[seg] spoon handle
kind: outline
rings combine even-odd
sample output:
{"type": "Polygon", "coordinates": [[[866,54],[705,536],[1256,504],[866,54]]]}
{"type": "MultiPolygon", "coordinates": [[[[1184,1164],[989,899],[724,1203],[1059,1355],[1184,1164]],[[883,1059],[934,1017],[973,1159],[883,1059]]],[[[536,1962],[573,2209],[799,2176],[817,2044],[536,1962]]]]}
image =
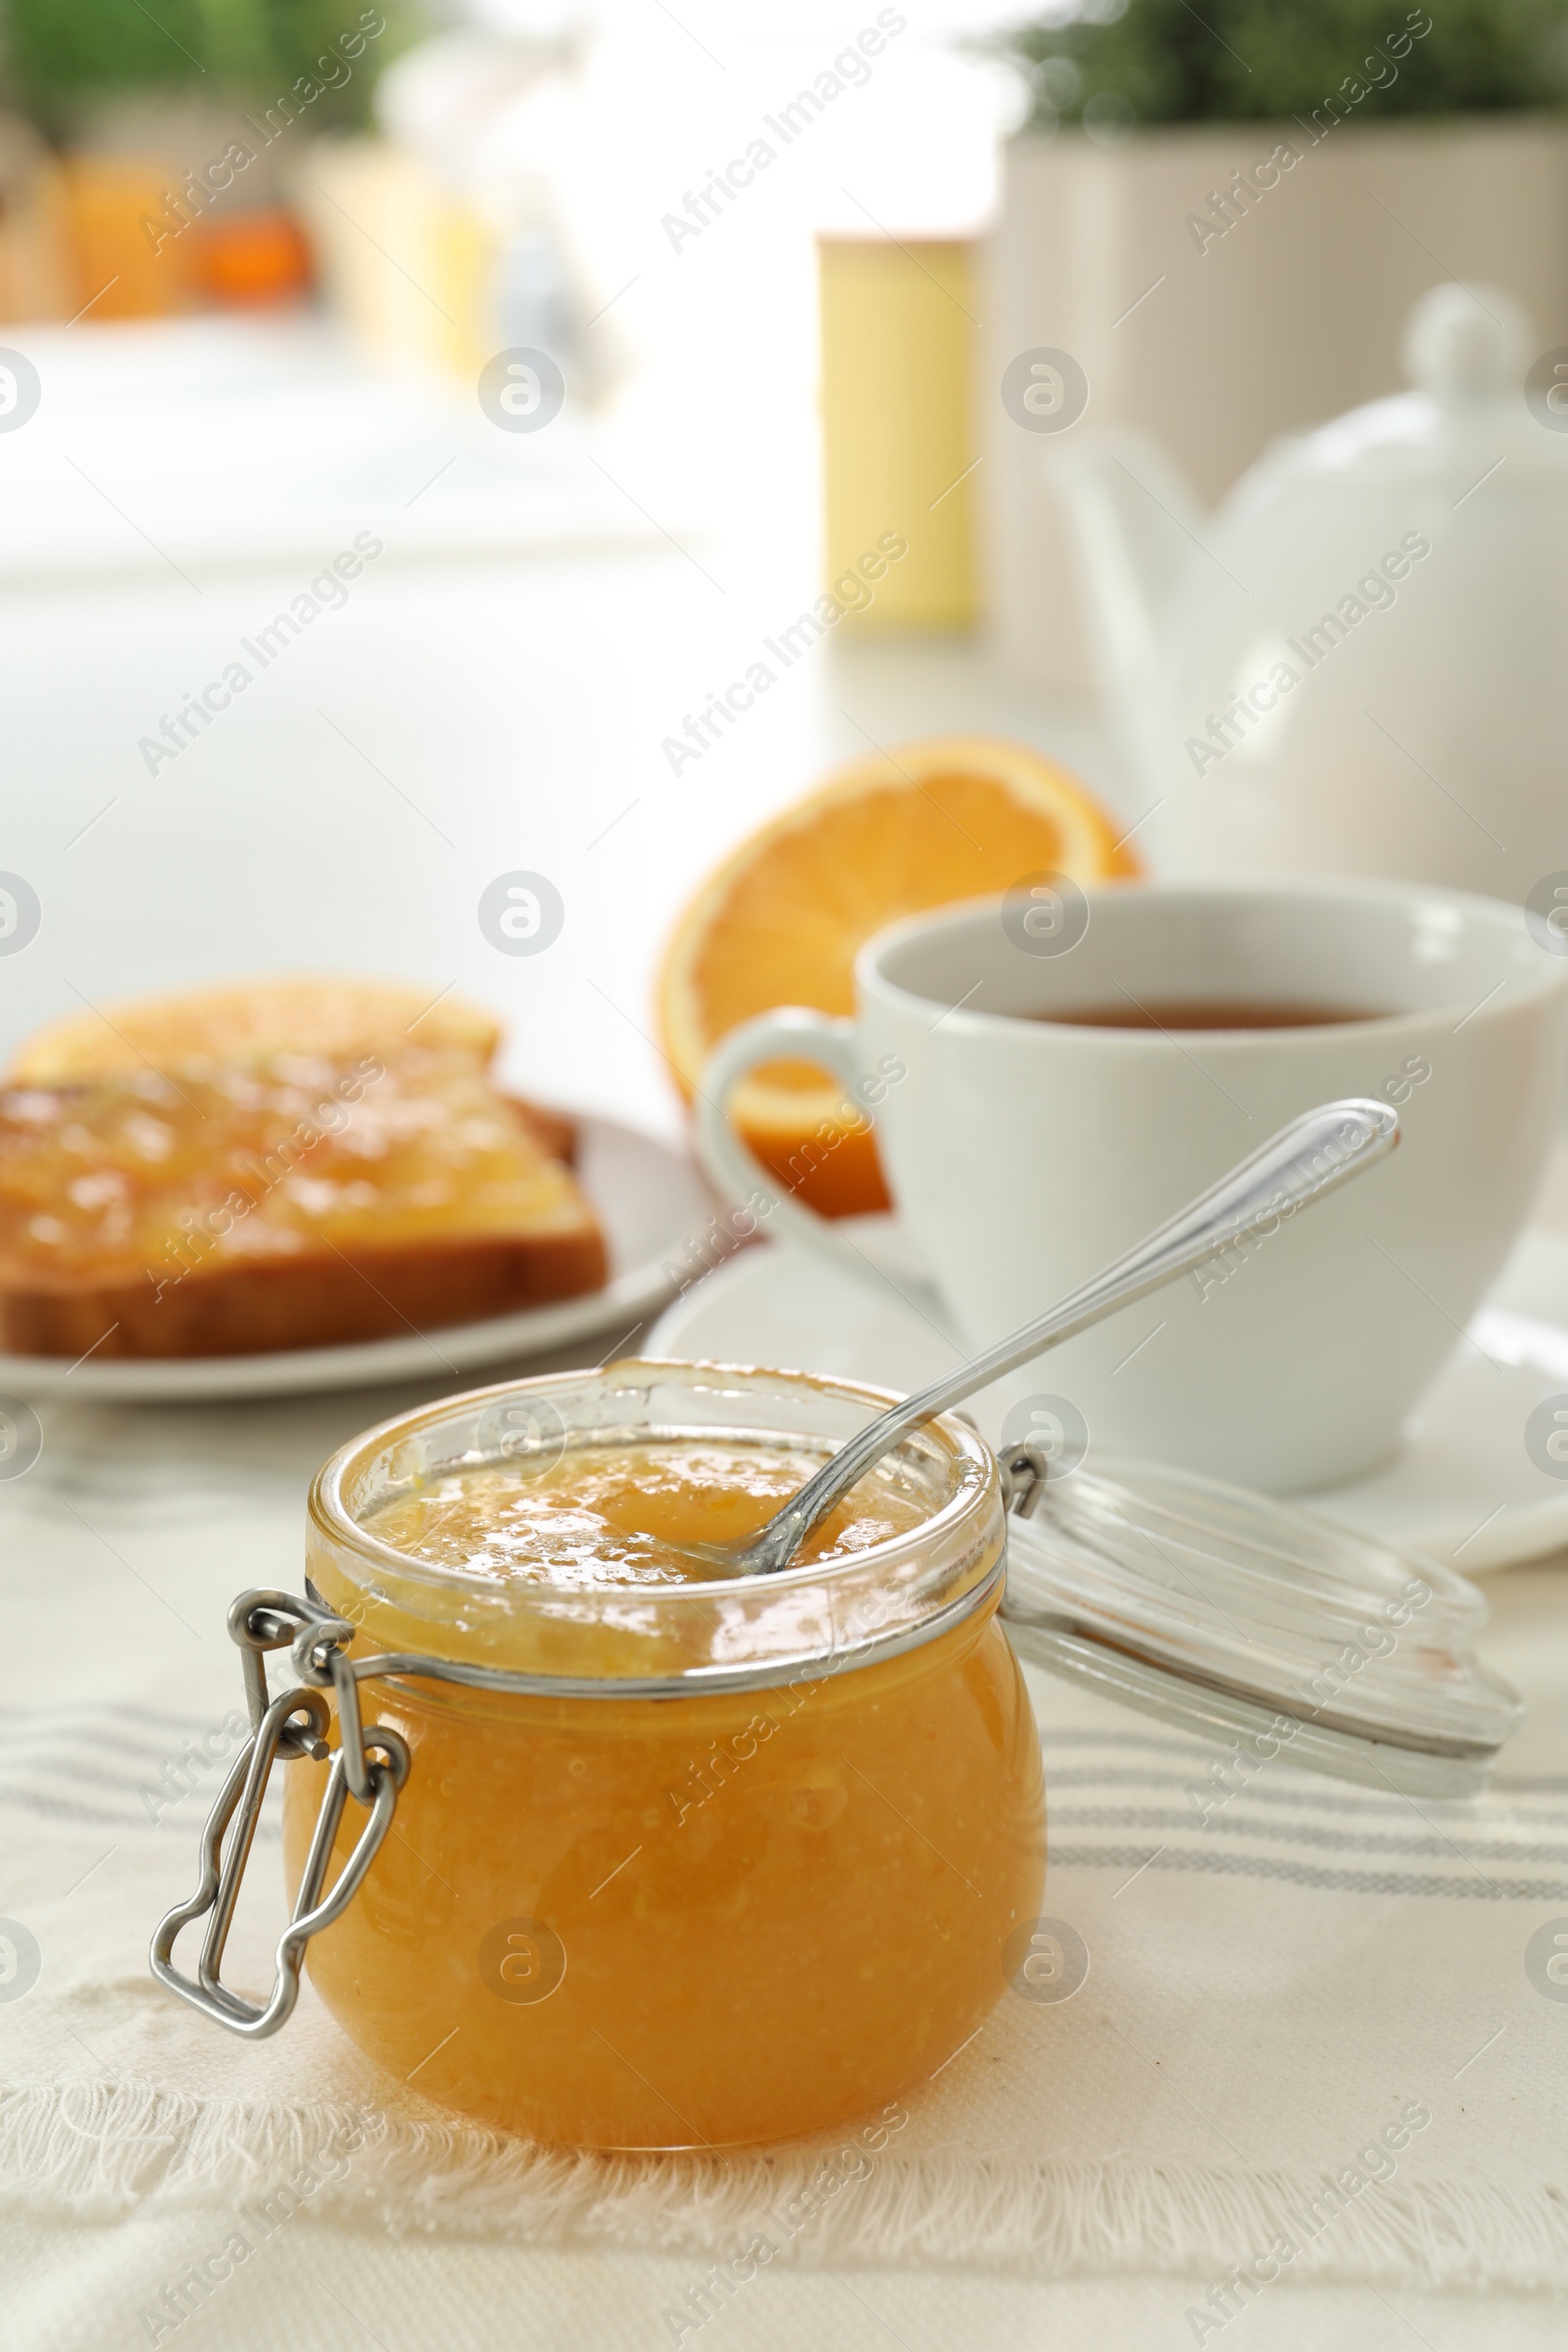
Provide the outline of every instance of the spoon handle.
{"type": "Polygon", "coordinates": [[[1398,1140],[1398,1116],[1388,1104],[1369,1099],[1348,1099],[1320,1106],[1291,1123],[1163,1225],[1044,1314],[876,1418],[835,1453],[745,1549],[732,1573],[772,1573],[787,1565],[813,1525],[907,1430],[949,1409],[988,1384],[1180,1276],[1244,1237],[1278,1223],[1333,1190],[1390,1152],[1398,1140]]]}

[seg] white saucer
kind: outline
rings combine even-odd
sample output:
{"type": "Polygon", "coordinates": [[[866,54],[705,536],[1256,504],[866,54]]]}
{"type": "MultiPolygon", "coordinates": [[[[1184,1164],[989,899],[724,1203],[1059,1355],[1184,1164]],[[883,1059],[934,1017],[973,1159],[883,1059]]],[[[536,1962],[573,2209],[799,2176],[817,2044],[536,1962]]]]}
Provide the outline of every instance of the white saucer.
{"type": "MultiPolygon", "coordinates": [[[[1540,1472],[1524,1448],[1524,1423],[1541,1401],[1568,1392],[1568,1238],[1535,1228],[1526,1233],[1469,1333],[1406,1423],[1401,1451],[1381,1469],[1355,1482],[1299,1497],[1319,1515],[1472,1574],[1568,1546],[1568,1484],[1540,1472]]],[[[750,1247],[687,1292],[668,1308],[646,1343],[646,1352],[830,1373],[907,1393],[959,1361],[957,1353],[934,1327],[788,1244],[750,1247]]],[[[888,1219],[856,1219],[850,1227],[868,1254],[889,1262],[888,1219]]],[[[1002,1407],[985,1392],[967,1407],[988,1439],[999,1439],[1002,1407]]]]}
{"type": "Polygon", "coordinates": [[[584,1116],[579,1122],[578,1175],[601,1220],[609,1246],[612,1279],[602,1290],[487,1321],[346,1346],[219,1358],[83,1361],[0,1355],[0,1395],[136,1402],[199,1400],[300,1394],[388,1383],[447,1370],[461,1372],[556,1348],[602,1332],[632,1328],[667,1298],[672,1285],[663,1268],[711,1215],[712,1200],[692,1162],[657,1139],[610,1120],[584,1116]]]}

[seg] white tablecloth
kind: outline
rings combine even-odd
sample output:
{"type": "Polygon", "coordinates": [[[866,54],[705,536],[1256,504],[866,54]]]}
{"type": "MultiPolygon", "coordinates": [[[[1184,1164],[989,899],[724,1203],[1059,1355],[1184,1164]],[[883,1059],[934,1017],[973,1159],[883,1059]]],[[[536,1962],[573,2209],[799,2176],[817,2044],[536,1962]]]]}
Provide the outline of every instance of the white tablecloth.
{"type": "MultiPolygon", "coordinates": [[[[254,2049],[223,2035],[151,1984],[144,1949],[153,1919],[192,1884],[203,1783],[171,1803],[166,1766],[234,1717],[239,1683],[222,1612],[243,1585],[297,1582],[304,1480],[334,1442],[399,1399],[364,1396],[175,1410],[55,1407],[43,1460],[0,1492],[9,1638],[0,1664],[6,1914],[37,1939],[38,1982],[0,2007],[0,2185],[18,2343],[53,2348],[195,2335],[234,2348],[365,2328],[389,2349],[429,2340],[413,2316],[456,2276],[467,2283],[442,2338],[486,2343],[503,2305],[592,2344],[730,2339],[761,2345],[800,2328],[933,2343],[936,2315],[990,2316],[988,2341],[1035,2340],[1041,2322],[1113,2343],[1245,2331],[1266,2344],[1396,2341],[1396,2308],[1435,2345],[1485,2290],[1483,2342],[1534,2344],[1541,2297],[1568,2292],[1568,2167],[1561,2117],[1567,2013],[1526,1971],[1531,1935],[1568,1912],[1568,1565],[1545,1564],[1494,1578],[1488,1657],[1525,1691],[1533,1709],[1492,1794],[1474,1806],[1416,1803],[1277,1768],[1203,1825],[1186,1792],[1212,1751],[1045,1678],[1035,1679],[1054,1817],[1047,1911],[1075,1925],[1093,1955],[1083,1990],[1058,2006],[1006,1994],[979,2039],[908,2101],[909,2121],[869,2167],[842,2156],[848,2134],[752,2159],[564,2160],[467,2131],[367,2068],[308,1993],[284,2034],[254,2049]],[[797,2223],[757,2277],[719,2291],[703,2282],[793,2201],[797,2223]],[[1263,2271],[1282,2232],[1298,2249],[1240,2300],[1235,2266],[1263,2271]],[[179,2281],[205,2264],[208,2293],[179,2281]]],[[[259,1984],[283,1913],[274,1840],[260,1843],[231,1973],[259,1984]]]]}

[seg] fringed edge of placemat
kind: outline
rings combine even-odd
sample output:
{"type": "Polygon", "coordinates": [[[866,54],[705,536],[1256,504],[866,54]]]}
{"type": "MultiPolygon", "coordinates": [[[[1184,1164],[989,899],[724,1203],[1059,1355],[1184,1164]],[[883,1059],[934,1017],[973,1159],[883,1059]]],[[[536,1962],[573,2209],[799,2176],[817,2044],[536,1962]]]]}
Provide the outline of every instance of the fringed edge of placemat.
{"type": "Polygon", "coordinates": [[[1368,2180],[1292,2168],[1207,2169],[1140,2160],[1086,2164],[941,2151],[867,2150],[863,2139],[727,2156],[609,2156],[559,2151],[463,2125],[390,2117],[372,2108],[205,2101],[142,2086],[83,2082],[0,2090],[0,2197],[86,2222],[155,2206],[216,2207],[255,2246],[302,2213],[350,2229],[688,2253],[694,2258],[693,2310],[716,2305],[764,2264],[986,2267],[1053,2277],[1135,2273],[1212,2278],[1202,2313],[1240,2310],[1275,2278],[1384,2281],[1418,2288],[1505,2286],[1533,2290],[1568,2287],[1568,2182],[1506,2183],[1478,2173],[1368,2180]]]}

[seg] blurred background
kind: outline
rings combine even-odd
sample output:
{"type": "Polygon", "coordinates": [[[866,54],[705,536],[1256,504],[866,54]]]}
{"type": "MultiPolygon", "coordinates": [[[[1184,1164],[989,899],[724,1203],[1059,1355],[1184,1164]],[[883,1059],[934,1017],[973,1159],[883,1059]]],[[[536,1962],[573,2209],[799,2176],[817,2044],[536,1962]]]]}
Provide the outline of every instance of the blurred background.
{"type": "Polygon", "coordinates": [[[738,11],[710,0],[8,0],[0,142],[0,646],[6,717],[0,864],[37,894],[37,939],[1,968],[0,1047],[81,1000],[296,964],[405,974],[490,1000],[510,1018],[512,1074],[541,1097],[672,1128],[676,1102],[651,1036],[650,977],[679,904],[723,851],[841,759],[937,730],[1012,734],[1061,759],[1111,805],[1155,863],[1368,865],[1526,894],[1568,855],[1561,795],[1564,447],[1553,371],[1568,335],[1568,9],[1558,0],[1344,0],[1284,12],[1259,0],[1054,0],[1047,10],[808,1],[738,11]],[[1409,526],[1451,551],[1336,658],[1344,685],[1216,778],[1224,707],[1409,526]],[[499,955],[474,913],[487,883],[515,868],[547,875],[565,910],[550,955],[499,955]],[[1349,809],[1392,795],[1393,832],[1303,835],[1326,761],[1349,809]],[[1371,421],[1277,448],[1365,402],[1371,421]]]}

